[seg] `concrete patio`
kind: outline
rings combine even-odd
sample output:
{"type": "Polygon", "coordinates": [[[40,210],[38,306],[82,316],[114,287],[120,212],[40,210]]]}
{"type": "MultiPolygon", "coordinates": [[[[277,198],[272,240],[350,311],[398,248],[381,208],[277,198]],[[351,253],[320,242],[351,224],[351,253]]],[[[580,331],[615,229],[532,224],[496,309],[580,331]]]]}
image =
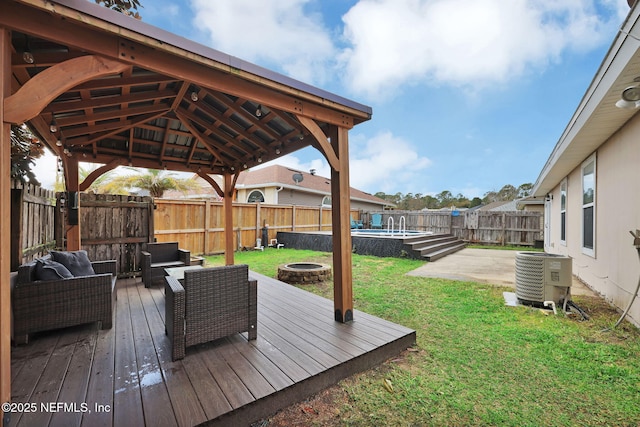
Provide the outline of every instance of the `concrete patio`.
{"type": "MultiPolygon", "coordinates": [[[[489,283],[502,286],[507,286],[515,288],[515,258],[518,251],[508,250],[466,248],[458,252],[436,261],[427,263],[421,267],[408,273],[408,275],[415,276],[439,278],[464,281],[471,281],[483,283],[489,283]]],[[[572,295],[597,295],[574,276],[571,291],[572,295]]]]}

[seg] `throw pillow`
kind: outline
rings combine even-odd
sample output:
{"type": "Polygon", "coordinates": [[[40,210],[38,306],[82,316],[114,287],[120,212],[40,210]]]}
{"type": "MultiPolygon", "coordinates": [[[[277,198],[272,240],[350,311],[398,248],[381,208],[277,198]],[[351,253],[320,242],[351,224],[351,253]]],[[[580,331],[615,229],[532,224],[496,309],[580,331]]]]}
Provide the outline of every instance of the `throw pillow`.
{"type": "Polygon", "coordinates": [[[73,274],[62,264],[52,260],[48,259],[40,259],[36,261],[35,276],[36,280],[56,280],[64,278],[68,278],[73,277],[73,274]]]}
{"type": "Polygon", "coordinates": [[[78,251],[50,251],[53,260],[62,264],[75,276],[83,276],[94,275],[95,272],[85,250],[78,251]]]}

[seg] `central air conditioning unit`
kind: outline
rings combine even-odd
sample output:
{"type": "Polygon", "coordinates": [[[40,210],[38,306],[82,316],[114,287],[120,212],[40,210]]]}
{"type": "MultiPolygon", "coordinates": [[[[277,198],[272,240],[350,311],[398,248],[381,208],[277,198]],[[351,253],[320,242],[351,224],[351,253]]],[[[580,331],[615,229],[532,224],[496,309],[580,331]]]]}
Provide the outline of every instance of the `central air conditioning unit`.
{"type": "Polygon", "coordinates": [[[519,252],[516,256],[516,270],[515,279],[516,295],[519,300],[525,303],[542,304],[546,301],[553,301],[558,305],[566,299],[570,299],[570,288],[572,284],[572,259],[567,256],[535,252],[519,252]]]}

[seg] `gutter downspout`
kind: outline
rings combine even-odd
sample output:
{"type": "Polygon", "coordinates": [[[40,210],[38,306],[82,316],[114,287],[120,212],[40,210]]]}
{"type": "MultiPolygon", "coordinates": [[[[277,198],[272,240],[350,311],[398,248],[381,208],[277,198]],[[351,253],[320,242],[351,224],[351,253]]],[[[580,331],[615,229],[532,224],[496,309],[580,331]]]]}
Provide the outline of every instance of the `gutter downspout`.
{"type": "Polygon", "coordinates": [[[276,188],[275,199],[275,204],[277,205],[279,202],[279,192],[283,190],[284,187],[282,186],[278,187],[280,188],[276,188]]]}

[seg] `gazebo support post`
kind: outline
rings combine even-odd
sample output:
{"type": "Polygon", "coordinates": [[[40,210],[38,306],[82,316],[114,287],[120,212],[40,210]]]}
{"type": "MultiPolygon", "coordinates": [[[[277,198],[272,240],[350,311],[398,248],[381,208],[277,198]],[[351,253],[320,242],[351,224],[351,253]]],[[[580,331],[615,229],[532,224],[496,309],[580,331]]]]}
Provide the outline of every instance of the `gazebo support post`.
{"type": "MultiPolygon", "coordinates": [[[[5,121],[4,106],[4,100],[11,95],[11,32],[4,28],[0,28],[0,122],[1,126],[0,137],[0,218],[3,218],[0,222],[0,402],[11,402],[11,351],[10,338],[10,272],[11,242],[10,238],[11,224],[10,216],[11,196],[11,143],[10,138],[11,124],[5,121]]],[[[2,410],[0,421],[0,426],[5,424],[5,414],[2,410]]]]}
{"type": "Polygon", "coordinates": [[[339,170],[331,168],[332,218],[334,285],[334,312],[336,321],[345,323],[353,320],[352,262],[352,257],[351,253],[352,243],[350,225],[350,195],[349,172],[348,129],[332,125],[329,130],[329,137],[332,147],[338,158],[339,170]]]}
{"type": "Polygon", "coordinates": [[[234,265],[234,244],[233,221],[233,196],[234,188],[232,180],[232,175],[228,173],[223,174],[224,180],[224,197],[223,201],[225,238],[225,265],[234,265]]]}

